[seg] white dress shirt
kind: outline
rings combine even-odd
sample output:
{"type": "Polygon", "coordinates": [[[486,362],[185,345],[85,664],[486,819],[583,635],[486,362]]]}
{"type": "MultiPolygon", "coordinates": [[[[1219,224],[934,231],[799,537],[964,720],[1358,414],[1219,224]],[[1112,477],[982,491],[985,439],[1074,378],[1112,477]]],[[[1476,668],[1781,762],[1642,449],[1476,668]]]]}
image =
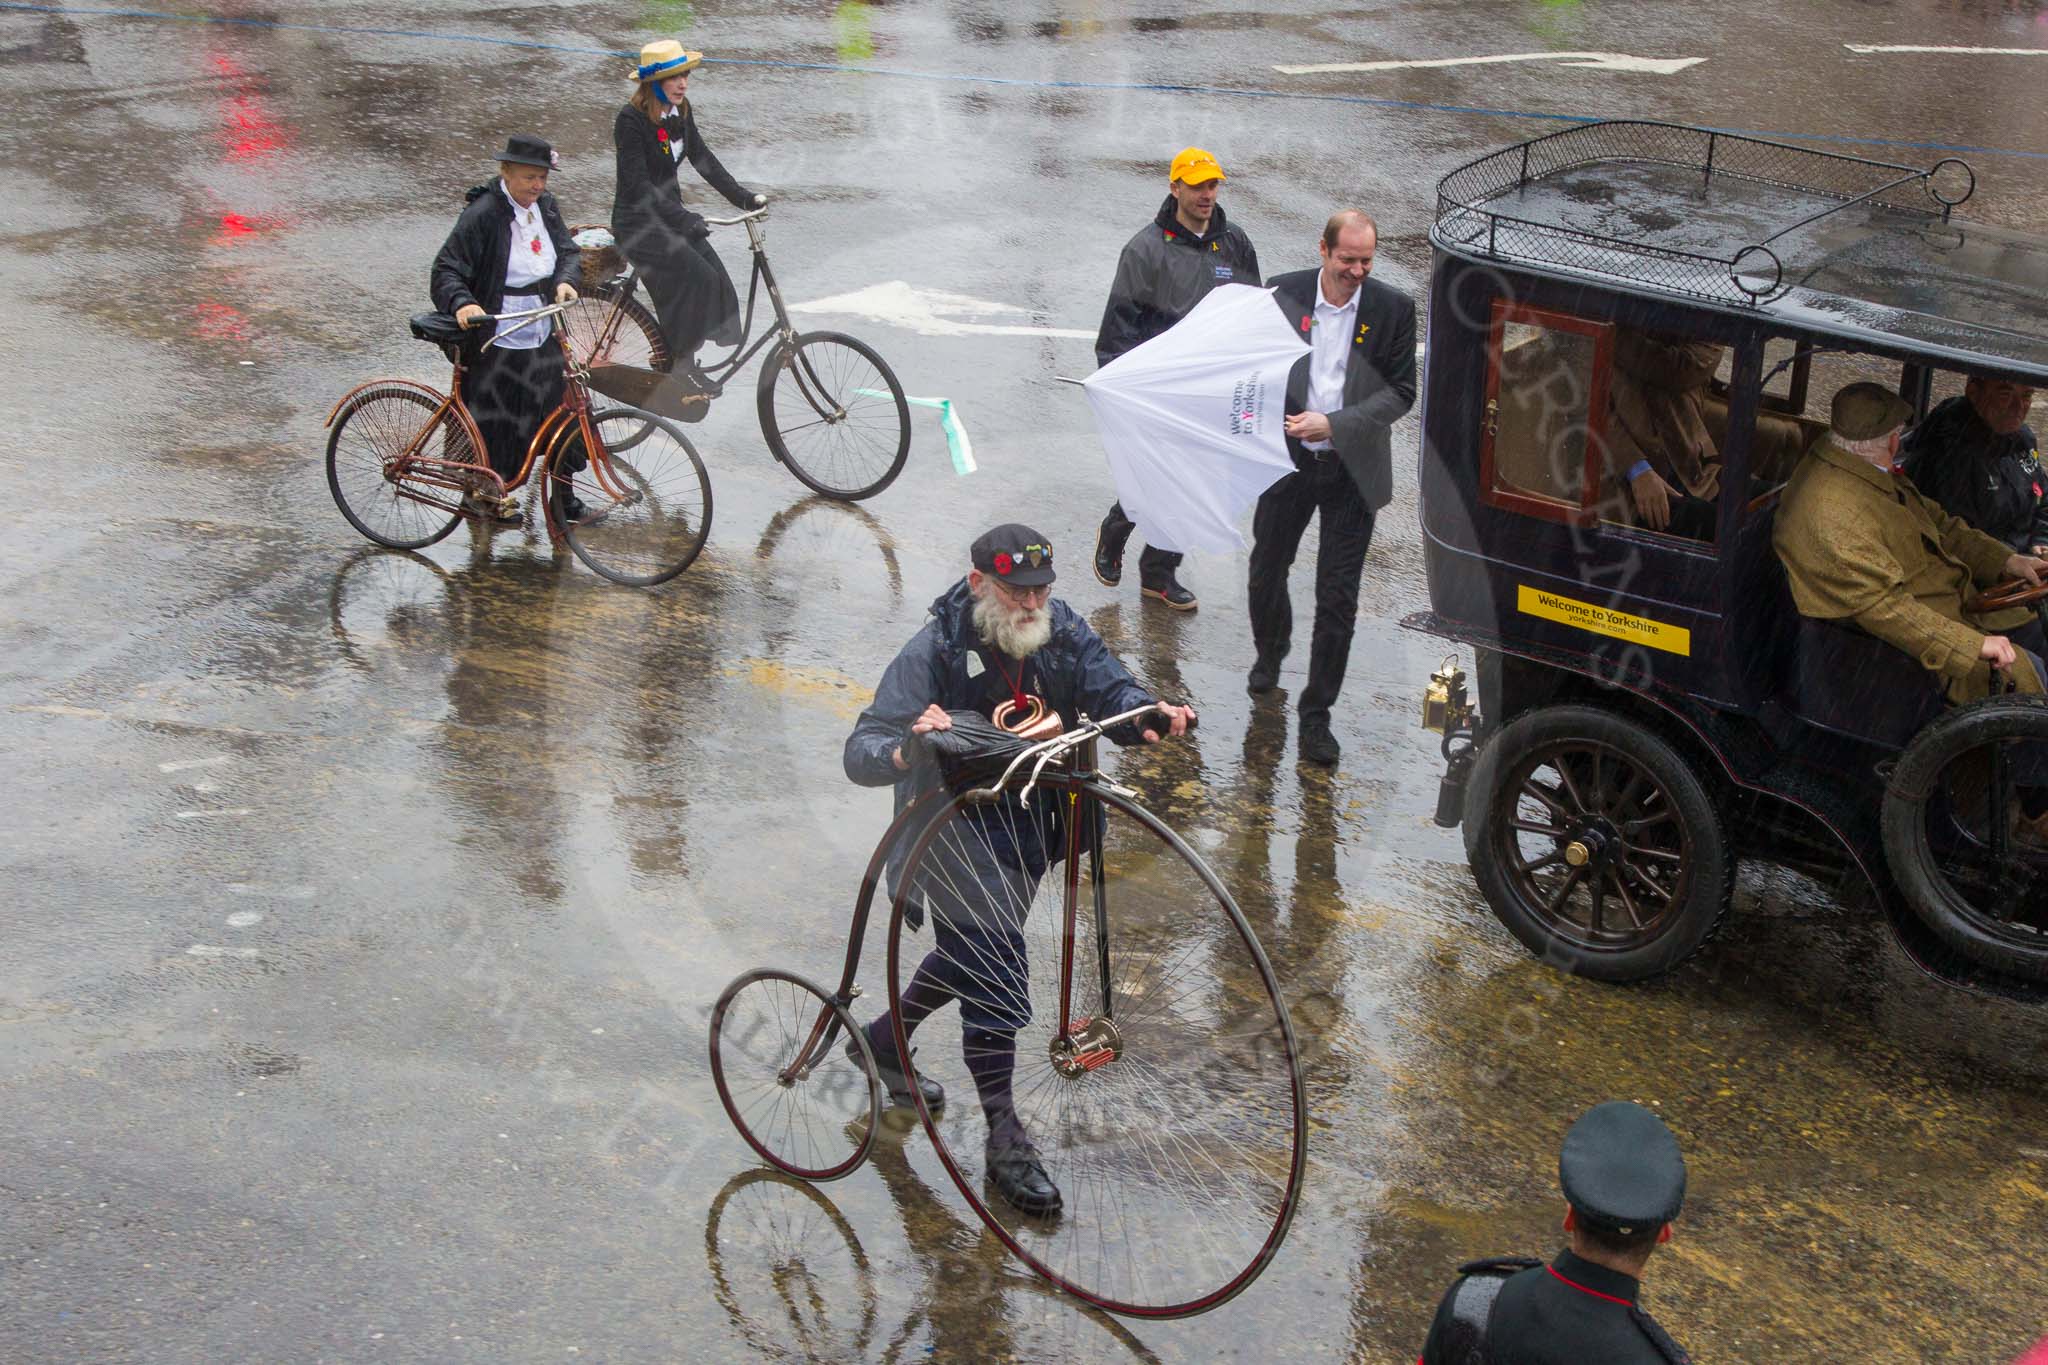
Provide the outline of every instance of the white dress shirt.
{"type": "MultiPolygon", "coordinates": [[[[1341,407],[1346,369],[1355,331],[1358,301],[1357,291],[1342,307],[1330,304],[1324,296],[1319,279],[1313,313],[1310,362],[1305,410],[1326,414],[1341,407]]],[[[1329,440],[1304,443],[1304,448],[1319,451],[1333,448],[1329,440]]]]}
{"type": "MultiPolygon", "coordinates": [[[[543,297],[529,288],[554,276],[558,256],[537,205],[521,208],[505,189],[501,179],[500,189],[512,211],[511,240],[506,273],[502,312],[524,312],[543,306],[543,297]]],[[[552,318],[516,324],[498,323],[495,345],[506,349],[531,350],[541,345],[552,332],[552,318]]]]}

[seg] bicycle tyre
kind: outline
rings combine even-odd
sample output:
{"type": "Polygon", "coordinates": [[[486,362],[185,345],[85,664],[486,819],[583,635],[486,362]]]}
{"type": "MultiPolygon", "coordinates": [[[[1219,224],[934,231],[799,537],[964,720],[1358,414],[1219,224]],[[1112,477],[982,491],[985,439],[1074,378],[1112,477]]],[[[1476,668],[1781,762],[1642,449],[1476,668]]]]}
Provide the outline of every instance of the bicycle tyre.
{"type": "Polygon", "coordinates": [[[823,331],[799,335],[792,344],[778,341],[765,360],[757,383],[757,405],[764,438],[773,454],[805,485],[828,497],[844,501],[861,501],[889,487],[906,463],[911,438],[908,404],[895,373],[871,347],[845,334],[823,331]],[[819,405],[822,400],[832,404],[828,414],[819,405]]]}
{"type": "Polygon", "coordinates": [[[461,519],[458,491],[431,483],[394,479],[389,471],[408,448],[441,450],[438,458],[460,465],[485,464],[467,427],[452,408],[435,415],[440,399],[414,387],[392,384],[365,389],[347,400],[331,424],[325,458],[328,486],[338,509],[357,531],[376,544],[395,550],[418,550],[442,540],[461,519]],[[441,429],[437,432],[426,430],[431,420],[441,429]]]}
{"type": "Polygon", "coordinates": [[[589,453],[590,466],[580,478],[559,472],[563,458],[582,439],[572,436],[555,455],[548,482],[551,493],[567,483],[591,508],[581,520],[564,525],[566,538],[576,556],[605,579],[631,586],[653,586],[669,581],[694,562],[707,539],[712,517],[712,493],[708,472],[693,446],[673,423],[633,408],[617,407],[593,413],[589,419],[600,449],[589,453]],[[614,437],[621,429],[632,435],[630,460],[613,447],[614,437]]]}
{"type": "Polygon", "coordinates": [[[1298,1203],[1306,1157],[1306,1101],[1294,1032],[1269,961],[1225,887],[1183,841],[1144,808],[1091,780],[1046,775],[1031,798],[1036,808],[1073,811],[1077,796],[1100,802],[1108,814],[1100,859],[1108,935],[1097,934],[1093,893],[1097,855],[1084,849],[1071,874],[1055,862],[1027,893],[1001,870],[1002,894],[991,894],[985,872],[966,872],[1001,842],[1018,848],[1017,804],[974,805],[957,795],[920,831],[898,879],[889,937],[890,1002],[898,1053],[925,1075],[961,1056],[959,1009],[942,1009],[924,1020],[913,1043],[900,1028],[902,994],[927,953],[906,941],[914,915],[928,919],[934,961],[957,963],[981,1006],[1000,1014],[1029,999],[1016,1041],[1012,1104],[1065,1202],[1054,1218],[1021,1214],[984,1183],[983,1121],[975,1103],[951,1104],[945,1123],[916,1095],[919,1117],[960,1193],[992,1232],[1041,1278],[1095,1307],[1135,1318],[1177,1318],[1214,1309],[1253,1283],[1279,1251],[1298,1203]],[[1110,982],[1118,1051],[1057,1055],[1063,894],[1070,874],[1077,888],[1071,1023],[1101,1027],[1101,980],[1110,982]],[[974,957],[949,945],[995,942],[1005,930],[1023,942],[1026,986],[1019,995],[992,953],[974,957]],[[1006,920],[992,932],[986,915],[1007,900],[1006,920]]]}
{"type": "Polygon", "coordinates": [[[667,345],[653,312],[634,294],[623,294],[617,281],[605,281],[589,287],[562,315],[562,327],[578,360],[587,365],[624,364],[640,368],[665,369],[667,364],[667,345]],[[622,316],[607,345],[598,354],[596,343],[615,306],[622,316]]]}
{"type": "Polygon", "coordinates": [[[879,1075],[865,1032],[821,988],[792,972],[759,968],[734,979],[717,998],[709,1029],[710,1062],[715,1087],[729,1120],[751,1148],[776,1169],[808,1181],[825,1182],[846,1176],[868,1158],[880,1117],[882,1097],[879,1075]],[[822,1020],[813,1007],[829,1012],[833,1023],[810,1070],[796,1083],[784,1082],[781,1073],[796,1058],[822,1020]],[[857,1061],[845,1057],[843,1042],[850,1038],[858,1051],[857,1061]],[[846,1129],[860,1124],[858,1137],[848,1139],[846,1129]]]}

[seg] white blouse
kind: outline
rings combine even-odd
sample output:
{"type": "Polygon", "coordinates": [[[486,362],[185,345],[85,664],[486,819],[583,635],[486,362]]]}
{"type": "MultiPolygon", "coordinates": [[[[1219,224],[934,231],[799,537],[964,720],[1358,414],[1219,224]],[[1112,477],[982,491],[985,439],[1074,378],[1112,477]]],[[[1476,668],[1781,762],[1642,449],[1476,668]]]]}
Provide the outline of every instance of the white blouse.
{"type": "MultiPolygon", "coordinates": [[[[542,306],[546,300],[530,287],[552,278],[557,267],[557,253],[536,204],[523,208],[512,199],[501,180],[499,187],[512,211],[511,240],[505,279],[504,312],[523,312],[542,306]]],[[[501,348],[526,350],[539,347],[552,332],[553,318],[514,324],[498,323],[495,345],[501,348]]]]}

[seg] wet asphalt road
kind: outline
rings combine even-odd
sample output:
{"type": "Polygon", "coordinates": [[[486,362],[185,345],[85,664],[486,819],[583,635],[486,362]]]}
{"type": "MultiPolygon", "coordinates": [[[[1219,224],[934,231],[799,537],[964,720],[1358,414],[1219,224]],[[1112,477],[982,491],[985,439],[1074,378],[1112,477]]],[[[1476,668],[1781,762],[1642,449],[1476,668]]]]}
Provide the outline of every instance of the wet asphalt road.
{"type": "MultiPolygon", "coordinates": [[[[1381,218],[1383,279],[1419,284],[1434,180],[1465,158],[1556,125],[1494,114],[1128,88],[1156,81],[2048,151],[2036,59],[1850,55],[1842,42],[2048,46],[2048,8],[2029,3],[1600,4],[1553,0],[1171,17],[1179,6],[933,4],[756,6],[213,5],[236,26],[0,11],[3,490],[6,932],[0,996],[0,1355],[12,1360],[403,1360],[1411,1358],[1457,1261],[1554,1245],[1556,1140],[1581,1107],[1612,1096],[1658,1105],[1688,1149],[1693,1185],[1679,1239],[1653,1262],[1646,1302],[1702,1360],[2007,1360],[2043,1328],[2039,1233],[2048,1215],[2048,1013],[1950,993],[1917,975],[1874,922],[1791,880],[1747,879],[1729,932],[1670,982],[1626,991],[1566,980],[1524,956],[1472,891],[1456,835],[1430,825],[1438,764],[1413,715],[1436,648],[1393,623],[1425,602],[1406,421],[1397,497],[1374,537],[1334,776],[1296,770],[1287,716],[1247,703],[1242,557],[1192,563],[1201,611],[1176,617],[1091,581],[1083,557],[1111,488],[1081,400],[1051,376],[1082,371],[1117,247],[1155,207],[1172,150],[1201,142],[1233,173],[1224,201],[1271,271],[1308,264],[1326,211],[1353,201],[1381,218]],[[919,1134],[885,1136],[870,1168],[815,1192],[763,1179],[720,1113],[703,1060],[706,1013],[727,978],[760,963],[834,977],[855,880],[889,804],[840,776],[839,743],[885,662],[963,565],[971,530],[1013,517],[1038,524],[1066,556],[1062,592],[1144,677],[1205,713],[1196,742],[1123,760],[1121,773],[1209,852],[1276,958],[1307,1043],[1314,1125],[1309,1191],[1280,1260],[1242,1299],[1195,1323],[1117,1325],[1041,1292],[975,1223],[919,1134]],[[464,35],[613,50],[666,34],[753,66],[708,67],[692,94],[726,165],[778,198],[769,245],[793,302],[894,283],[981,301],[919,322],[813,311],[881,348],[912,393],[958,400],[982,468],[956,477],[928,412],[901,481],[858,509],[811,501],[766,455],[744,387],[693,431],[713,470],[718,512],[705,557],[662,591],[610,587],[530,533],[456,534],[420,558],[370,551],[334,511],[321,476],[322,421],[344,390],[379,373],[443,380],[435,354],[403,335],[440,237],[505,131],[539,131],[564,153],[555,188],[574,222],[606,218],[619,60],[449,40],[464,35]],[[1561,50],[1710,59],[1675,76],[1524,65],[1288,78],[1272,64],[1561,50]],[[978,79],[797,69],[792,61],[978,79]]],[[[1980,154],[1975,217],[2035,225],[2048,201],[2048,160],[1980,154]]]]}

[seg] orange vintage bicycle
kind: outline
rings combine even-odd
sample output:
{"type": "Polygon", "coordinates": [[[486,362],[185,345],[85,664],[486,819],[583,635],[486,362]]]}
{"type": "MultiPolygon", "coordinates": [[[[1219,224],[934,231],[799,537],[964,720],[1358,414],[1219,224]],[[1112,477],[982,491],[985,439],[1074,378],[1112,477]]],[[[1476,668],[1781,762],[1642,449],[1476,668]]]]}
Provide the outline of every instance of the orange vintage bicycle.
{"type": "MultiPolygon", "coordinates": [[[[537,429],[517,474],[507,481],[492,469],[475,421],[463,401],[463,345],[473,337],[445,313],[413,317],[412,335],[440,346],[454,366],[447,394],[418,381],[395,378],[372,380],[345,395],[329,415],[326,463],[330,491],[346,519],[369,540],[392,549],[416,550],[440,541],[463,518],[481,519],[467,495],[488,506],[502,506],[531,481],[539,487],[550,541],[567,545],[591,570],[615,582],[643,587],[669,581],[694,561],[706,541],[712,514],[712,491],[704,463],[673,422],[624,405],[594,411],[588,389],[589,361],[558,329],[545,344],[561,348],[566,375],[562,398],[537,429]],[[566,519],[560,509],[579,502],[583,510],[566,519]]],[[[572,305],[558,304],[496,316],[492,321],[521,323],[559,317],[572,305]]]]}

